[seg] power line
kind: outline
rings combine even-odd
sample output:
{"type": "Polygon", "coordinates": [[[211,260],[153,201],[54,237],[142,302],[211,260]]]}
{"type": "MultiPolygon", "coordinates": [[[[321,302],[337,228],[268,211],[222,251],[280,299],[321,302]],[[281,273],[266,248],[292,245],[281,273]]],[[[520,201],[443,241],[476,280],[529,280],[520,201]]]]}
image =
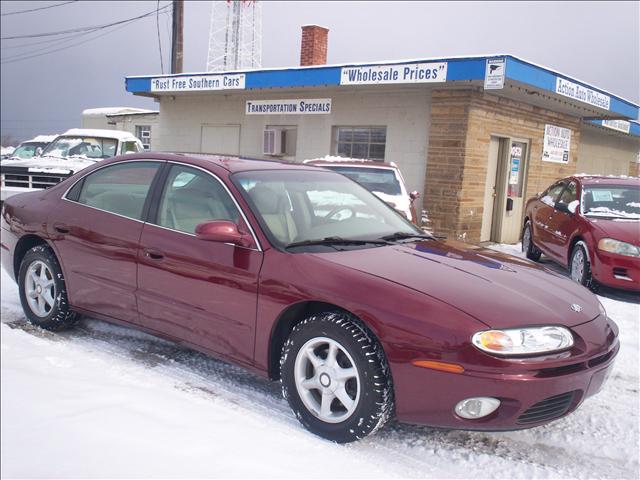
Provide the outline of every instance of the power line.
{"type": "Polygon", "coordinates": [[[68,1],[48,6],[31,9],[24,10],[13,12],[4,13],[0,15],[1,16],[7,16],[20,14],[33,12],[36,11],[48,9],[65,5],[70,3],[74,3],[78,1],[79,0],[70,0],[72,1],[68,1]]]}
{"type": "MultiPolygon", "coordinates": [[[[126,23],[152,15],[156,13],[157,9],[154,9],[153,11],[134,17],[107,24],[93,26],[81,27],[73,29],[63,30],[54,32],[50,32],[34,34],[20,35],[0,37],[1,40],[12,40],[26,38],[35,38],[49,36],[53,36],[74,33],[93,31],[111,27],[126,23]]],[[[171,5],[166,5],[159,10],[166,10],[171,5]]]]}
{"type": "Polygon", "coordinates": [[[162,45],[161,42],[160,29],[159,18],[160,0],[157,1],[156,18],[158,41],[160,59],[161,69],[161,74],[164,74],[163,65],[162,45]]]}
{"type": "MultiPolygon", "coordinates": [[[[140,17],[136,17],[129,19],[126,23],[120,22],[118,26],[101,34],[89,39],[85,39],[62,47],[51,49],[37,50],[30,52],[24,52],[10,57],[6,57],[0,61],[0,64],[9,64],[33,58],[68,49],[81,44],[97,39],[121,29],[136,21],[155,13],[155,11],[140,17]]],[[[79,37],[96,33],[102,29],[86,32],[69,40],[74,40],[79,37]]],[[[160,9],[162,10],[168,8],[168,5],[160,9]]],[[[69,42],[62,42],[62,44],[69,42]]]]}

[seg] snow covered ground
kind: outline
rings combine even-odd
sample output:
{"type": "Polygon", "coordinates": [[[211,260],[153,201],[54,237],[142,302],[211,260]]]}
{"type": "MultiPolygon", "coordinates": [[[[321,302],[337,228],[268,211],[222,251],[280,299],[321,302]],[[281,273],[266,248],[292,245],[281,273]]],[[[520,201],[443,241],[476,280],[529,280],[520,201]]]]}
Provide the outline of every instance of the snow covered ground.
{"type": "MultiPolygon", "coordinates": [[[[501,433],[474,433],[395,424],[358,443],[340,446],[315,437],[301,427],[282,398],[278,386],[238,368],[133,330],[86,318],[74,331],[54,334],[34,328],[24,320],[15,285],[3,269],[1,308],[1,474],[3,478],[186,477],[313,477],[528,478],[639,478],[639,341],[640,305],[631,297],[608,291],[600,299],[619,326],[622,346],[613,374],[602,392],[588,400],[576,413],[546,426],[524,431],[501,433]]],[[[497,246],[501,250],[522,255],[513,246],[497,246]]]]}

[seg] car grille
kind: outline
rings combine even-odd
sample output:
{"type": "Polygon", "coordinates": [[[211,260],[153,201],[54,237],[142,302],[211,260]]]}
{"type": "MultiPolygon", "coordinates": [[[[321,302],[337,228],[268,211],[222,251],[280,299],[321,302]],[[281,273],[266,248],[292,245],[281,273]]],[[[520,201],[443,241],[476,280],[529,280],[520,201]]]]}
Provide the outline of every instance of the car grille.
{"type": "Polygon", "coordinates": [[[16,187],[42,189],[48,188],[59,183],[63,180],[68,177],[68,175],[52,174],[45,174],[41,173],[35,174],[11,173],[6,173],[1,175],[1,187],[16,187]]]}
{"type": "Polygon", "coordinates": [[[561,417],[568,411],[572,404],[576,391],[570,392],[550,397],[536,404],[535,404],[518,417],[517,424],[522,425],[537,423],[561,417]]]}

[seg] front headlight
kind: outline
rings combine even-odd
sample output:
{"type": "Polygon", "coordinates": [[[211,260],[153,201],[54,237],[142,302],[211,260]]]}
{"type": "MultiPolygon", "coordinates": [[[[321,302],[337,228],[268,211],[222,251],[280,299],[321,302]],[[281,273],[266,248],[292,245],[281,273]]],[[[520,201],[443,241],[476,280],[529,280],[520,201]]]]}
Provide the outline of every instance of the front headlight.
{"type": "Polygon", "coordinates": [[[523,356],[554,352],[564,350],[573,346],[574,342],[572,334],[568,329],[558,326],[542,326],[513,329],[480,331],[472,336],[472,343],[478,348],[488,353],[507,356],[523,356]]]}
{"type": "Polygon", "coordinates": [[[602,238],[598,243],[598,249],[602,251],[628,256],[640,257],[640,248],[636,246],[629,243],[624,242],[609,238],[602,238]]]}

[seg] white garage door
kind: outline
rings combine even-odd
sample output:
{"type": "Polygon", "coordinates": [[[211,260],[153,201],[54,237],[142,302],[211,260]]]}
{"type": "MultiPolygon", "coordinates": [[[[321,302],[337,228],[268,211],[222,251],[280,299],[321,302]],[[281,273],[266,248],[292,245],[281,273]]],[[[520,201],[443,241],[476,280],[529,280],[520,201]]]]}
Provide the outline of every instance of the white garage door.
{"type": "Polygon", "coordinates": [[[240,125],[202,125],[201,130],[201,140],[200,151],[203,153],[211,153],[235,155],[239,155],[240,135],[240,125]]]}

